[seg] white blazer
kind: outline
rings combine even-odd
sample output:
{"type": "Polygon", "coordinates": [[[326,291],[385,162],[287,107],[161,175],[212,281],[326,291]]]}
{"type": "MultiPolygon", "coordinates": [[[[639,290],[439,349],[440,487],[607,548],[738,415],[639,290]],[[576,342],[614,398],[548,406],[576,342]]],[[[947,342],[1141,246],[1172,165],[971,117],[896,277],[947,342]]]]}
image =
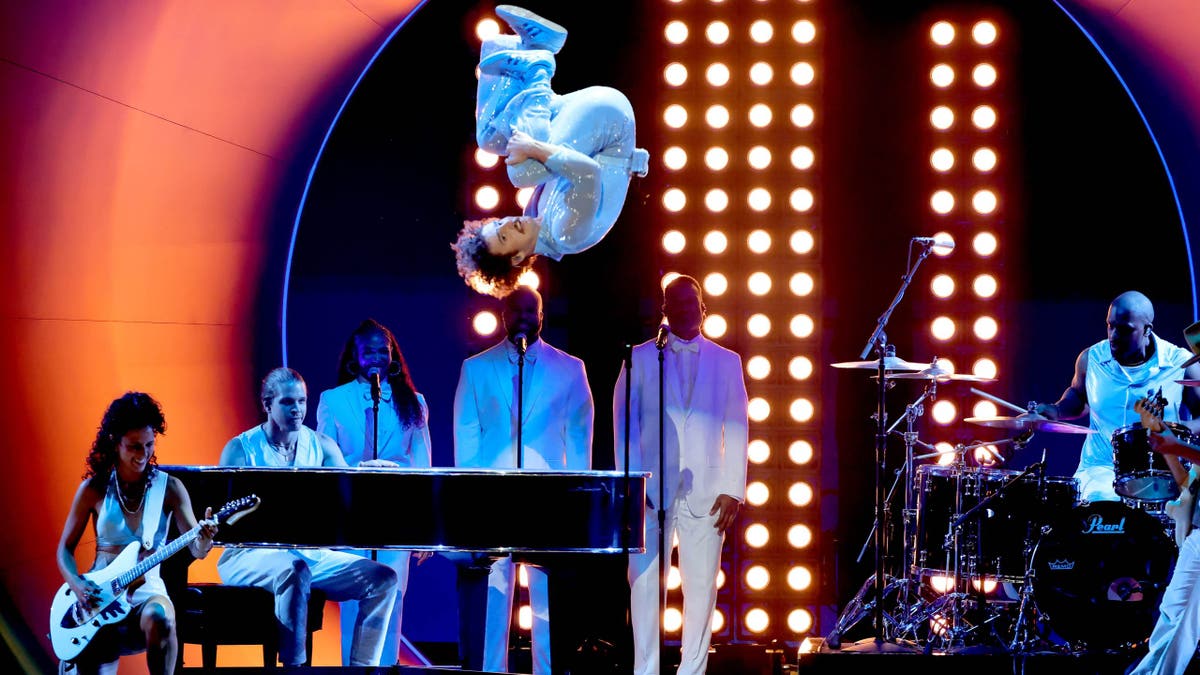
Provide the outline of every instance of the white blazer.
{"type": "MultiPolygon", "coordinates": [[[[321,392],[317,413],[317,430],[335,439],[350,467],[369,457],[369,450],[366,446],[366,410],[372,406],[368,386],[355,380],[321,392]]],[[[403,467],[427,468],[431,466],[431,446],[428,419],[429,412],[424,397],[418,392],[417,396],[424,424],[419,427],[402,427],[393,409],[389,415],[384,408],[393,406],[392,401],[381,401],[380,408],[378,438],[378,458],[393,461],[403,467]]]]}
{"type": "MultiPolygon", "coordinates": [[[[698,356],[691,405],[686,407],[676,371],[676,356],[669,346],[664,350],[664,394],[667,415],[664,421],[665,469],[659,470],[659,432],[658,352],[652,339],[633,348],[630,424],[630,471],[652,471],[647,484],[647,497],[657,507],[670,507],[677,495],[686,500],[693,512],[706,514],[721,493],[744,501],[747,467],[748,427],[748,400],[739,354],[700,336],[698,356]],[[665,476],[664,505],[658,505],[658,481],[665,476]]],[[[626,374],[623,364],[615,387],[613,408],[615,465],[618,470],[624,470],[626,374]]]]}
{"type": "MultiPolygon", "coordinates": [[[[594,415],[594,407],[583,361],[539,340],[528,346],[524,380],[522,438],[524,449],[523,467],[529,469],[590,470],[594,415]]],[[[517,367],[509,358],[516,350],[506,340],[464,361],[454,403],[455,466],[474,468],[516,468],[515,383],[517,367]]]]}

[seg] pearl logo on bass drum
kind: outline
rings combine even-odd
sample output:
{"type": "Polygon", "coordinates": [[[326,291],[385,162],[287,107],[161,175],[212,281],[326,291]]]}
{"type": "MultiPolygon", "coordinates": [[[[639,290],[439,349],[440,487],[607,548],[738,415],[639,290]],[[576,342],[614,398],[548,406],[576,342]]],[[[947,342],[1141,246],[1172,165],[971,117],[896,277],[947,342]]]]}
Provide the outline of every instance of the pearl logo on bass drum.
{"type": "Polygon", "coordinates": [[[1084,534],[1125,534],[1125,518],[1122,517],[1117,523],[1106,523],[1101,514],[1094,514],[1084,522],[1085,528],[1080,531],[1084,534]]]}

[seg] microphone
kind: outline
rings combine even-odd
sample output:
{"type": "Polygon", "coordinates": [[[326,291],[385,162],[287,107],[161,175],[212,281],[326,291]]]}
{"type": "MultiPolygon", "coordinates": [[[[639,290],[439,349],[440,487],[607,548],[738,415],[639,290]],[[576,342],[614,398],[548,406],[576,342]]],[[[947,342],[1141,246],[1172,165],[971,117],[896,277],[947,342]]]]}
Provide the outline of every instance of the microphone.
{"type": "Polygon", "coordinates": [[[513,336],[513,342],[517,349],[519,354],[523,356],[527,350],[527,336],[523,333],[518,333],[513,336]]]}
{"type": "Polygon", "coordinates": [[[372,400],[376,405],[380,402],[381,394],[381,382],[379,369],[372,367],[368,373],[368,378],[370,385],[370,391],[372,400]]]}
{"type": "Polygon", "coordinates": [[[665,324],[661,324],[658,328],[657,337],[656,335],[655,344],[656,348],[661,351],[665,348],[670,331],[668,326],[665,324]]]}
{"type": "Polygon", "coordinates": [[[940,239],[933,237],[913,237],[911,241],[925,246],[942,248],[948,250],[953,250],[955,246],[954,241],[949,239],[940,239]]]}

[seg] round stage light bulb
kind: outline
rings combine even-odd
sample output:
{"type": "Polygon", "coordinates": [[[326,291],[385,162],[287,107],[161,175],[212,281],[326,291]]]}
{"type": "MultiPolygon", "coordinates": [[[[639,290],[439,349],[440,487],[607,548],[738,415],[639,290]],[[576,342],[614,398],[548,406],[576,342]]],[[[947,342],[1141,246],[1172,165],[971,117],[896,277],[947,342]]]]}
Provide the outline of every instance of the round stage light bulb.
{"type": "Polygon", "coordinates": [[[813,369],[812,361],[808,357],[802,356],[796,356],[791,359],[789,363],[789,373],[792,378],[798,380],[806,380],[812,375],[813,369]]]}
{"type": "Polygon", "coordinates": [[[710,147],[705,153],[705,163],[708,168],[715,171],[719,171],[725,169],[729,162],[729,156],[727,151],[721,147],[710,147]]]}
{"type": "Polygon", "coordinates": [[[723,253],[727,250],[728,244],[728,238],[724,233],[718,230],[712,230],[706,234],[703,241],[705,250],[714,255],[723,253]]]}
{"type": "Polygon", "coordinates": [[[677,146],[673,146],[666,149],[663,154],[663,163],[666,168],[675,171],[681,170],[686,166],[688,157],[686,151],[682,148],[677,146]]]}
{"type": "Polygon", "coordinates": [[[484,310],[476,313],[472,320],[472,328],[478,335],[485,336],[493,334],[497,329],[499,325],[498,317],[491,311],[484,310]]]}
{"type": "Polygon", "coordinates": [[[748,445],[748,459],[751,463],[758,464],[763,464],[769,459],[771,454],[770,447],[766,442],[760,439],[754,439],[748,445]]]}
{"type": "Polygon", "coordinates": [[[809,169],[813,166],[815,159],[815,155],[811,148],[804,146],[798,146],[793,149],[790,156],[791,162],[794,168],[801,170],[805,170],[809,169]]]}
{"type": "Polygon", "coordinates": [[[662,236],[662,245],[665,251],[671,254],[679,254],[684,250],[686,243],[686,239],[684,234],[677,230],[670,230],[662,236]]]}
{"type": "Polygon", "coordinates": [[[679,129],[685,126],[688,118],[687,110],[681,105],[677,104],[671,104],[664,109],[663,116],[664,123],[670,128],[679,129]]]}
{"type": "Polygon", "coordinates": [[[687,67],[678,62],[674,62],[667,65],[664,69],[663,74],[664,80],[669,86],[678,87],[686,83],[688,76],[688,72],[687,67]]]}
{"type": "Polygon", "coordinates": [[[705,276],[703,283],[705,293],[711,296],[718,297],[724,294],[728,288],[728,280],[724,274],[718,272],[714,272],[705,276]]]}
{"type": "Polygon", "coordinates": [[[814,453],[814,449],[810,442],[803,440],[797,440],[790,443],[788,453],[790,461],[797,465],[806,465],[812,460],[814,453]]]}

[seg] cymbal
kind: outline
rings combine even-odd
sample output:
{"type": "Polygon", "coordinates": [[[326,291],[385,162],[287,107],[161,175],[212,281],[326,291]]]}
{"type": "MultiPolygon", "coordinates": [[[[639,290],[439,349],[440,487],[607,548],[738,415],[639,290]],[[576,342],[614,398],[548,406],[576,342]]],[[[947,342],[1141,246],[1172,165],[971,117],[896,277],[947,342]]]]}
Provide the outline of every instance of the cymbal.
{"type": "Polygon", "coordinates": [[[969,423],[987,427],[998,428],[1021,431],[1041,431],[1057,433],[1088,434],[1097,433],[1094,429],[1034,415],[1023,415],[1015,417],[977,417],[965,418],[964,421],[969,423]]]}
{"type": "Polygon", "coordinates": [[[959,381],[982,382],[994,382],[995,378],[986,378],[973,375],[952,373],[935,365],[914,373],[902,373],[890,375],[890,379],[906,379],[935,380],[939,382],[959,381]]]}
{"type": "MultiPolygon", "coordinates": [[[[907,371],[919,371],[928,367],[928,364],[911,362],[902,359],[898,357],[889,356],[884,358],[884,369],[892,371],[896,370],[907,371]]],[[[871,360],[869,361],[852,361],[835,363],[831,364],[834,368],[852,369],[879,370],[879,360],[871,360]]]]}

